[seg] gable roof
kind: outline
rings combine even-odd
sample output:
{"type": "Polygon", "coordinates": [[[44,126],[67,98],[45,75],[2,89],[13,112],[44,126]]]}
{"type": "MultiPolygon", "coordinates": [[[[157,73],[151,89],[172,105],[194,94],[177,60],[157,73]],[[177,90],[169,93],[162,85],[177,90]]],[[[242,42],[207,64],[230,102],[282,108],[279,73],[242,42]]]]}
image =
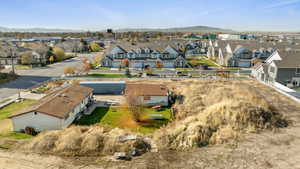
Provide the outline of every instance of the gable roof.
{"type": "Polygon", "coordinates": [[[168,46],[170,46],[175,49],[177,50],[177,46],[183,45],[186,42],[184,41],[174,40],[170,41],[166,40],[154,40],[150,42],[138,42],[133,45],[132,43],[128,42],[121,42],[117,44],[111,45],[107,50],[107,51],[111,51],[113,48],[117,46],[121,48],[125,51],[127,51],[139,49],[143,49],[147,48],[153,51],[158,51],[161,53],[163,53],[168,46]]]}
{"type": "Polygon", "coordinates": [[[93,92],[93,89],[79,85],[75,84],[76,85],[71,85],[58,90],[53,92],[26,108],[16,113],[9,117],[10,118],[16,117],[27,113],[34,112],[38,112],[44,114],[62,119],[66,117],[78,104],[93,92]]]}
{"type": "Polygon", "coordinates": [[[129,95],[132,94],[140,96],[167,96],[168,94],[168,89],[166,85],[154,84],[126,84],[125,93],[125,95],[129,95]]]}
{"type": "Polygon", "coordinates": [[[283,60],[275,60],[273,61],[278,68],[295,68],[300,67],[300,52],[296,51],[280,51],[278,52],[282,59],[283,60]]]}

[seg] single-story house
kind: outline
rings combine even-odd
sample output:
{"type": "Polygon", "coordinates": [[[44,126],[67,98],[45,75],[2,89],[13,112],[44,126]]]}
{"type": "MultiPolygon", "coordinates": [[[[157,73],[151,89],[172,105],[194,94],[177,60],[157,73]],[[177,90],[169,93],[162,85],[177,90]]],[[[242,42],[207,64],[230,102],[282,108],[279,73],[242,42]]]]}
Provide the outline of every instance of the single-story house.
{"type": "Polygon", "coordinates": [[[10,118],[13,124],[13,130],[17,132],[23,131],[28,127],[35,129],[35,131],[39,132],[49,130],[58,130],[66,128],[71,125],[73,121],[85,111],[91,103],[93,96],[93,89],[79,85],[75,84],[64,87],[53,92],[43,98],[37,102],[22,110],[13,114],[10,118]]]}
{"type": "Polygon", "coordinates": [[[139,98],[139,102],[144,105],[149,106],[159,105],[164,106],[168,106],[169,104],[169,91],[167,87],[167,86],[159,84],[126,84],[125,93],[125,97],[131,97],[129,96],[137,97],[139,98]]]}
{"type": "Polygon", "coordinates": [[[80,82],[80,85],[88,87],[93,89],[93,94],[96,95],[123,95],[124,90],[126,85],[126,82],[124,81],[82,81],[84,82],[80,82]]]}

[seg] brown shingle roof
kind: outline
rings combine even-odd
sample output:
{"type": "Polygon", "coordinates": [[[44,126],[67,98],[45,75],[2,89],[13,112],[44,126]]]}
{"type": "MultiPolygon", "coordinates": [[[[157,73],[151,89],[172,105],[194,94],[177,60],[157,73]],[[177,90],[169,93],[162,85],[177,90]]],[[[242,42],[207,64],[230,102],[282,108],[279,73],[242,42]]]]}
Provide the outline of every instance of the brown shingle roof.
{"type": "Polygon", "coordinates": [[[81,101],[93,92],[93,89],[79,85],[71,85],[58,90],[57,90],[46,96],[37,102],[24,109],[19,112],[17,112],[11,116],[9,117],[11,118],[24,114],[31,112],[37,112],[45,114],[59,118],[65,118],[77,105],[81,103],[81,101]]]}
{"type": "Polygon", "coordinates": [[[129,95],[132,94],[140,96],[167,96],[168,94],[168,87],[167,89],[166,85],[154,84],[126,84],[125,95],[129,95]]]}

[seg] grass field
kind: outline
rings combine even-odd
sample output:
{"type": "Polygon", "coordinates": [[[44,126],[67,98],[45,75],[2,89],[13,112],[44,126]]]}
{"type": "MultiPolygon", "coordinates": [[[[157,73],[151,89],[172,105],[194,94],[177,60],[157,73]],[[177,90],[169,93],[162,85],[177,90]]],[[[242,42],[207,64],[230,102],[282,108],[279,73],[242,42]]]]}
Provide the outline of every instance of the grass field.
{"type": "Polygon", "coordinates": [[[225,67],[226,70],[241,70],[241,68],[237,67],[225,67]]]}
{"type": "Polygon", "coordinates": [[[212,61],[208,59],[202,58],[204,59],[189,60],[188,59],[188,63],[193,67],[196,67],[200,65],[207,65],[211,67],[215,67],[219,66],[217,65],[212,61]]]}
{"type": "Polygon", "coordinates": [[[97,78],[124,78],[127,76],[124,74],[87,74],[89,75],[80,76],[82,77],[97,78]]]}
{"type": "Polygon", "coordinates": [[[23,100],[25,101],[13,103],[9,105],[4,107],[5,108],[0,109],[0,120],[3,120],[8,118],[11,114],[24,108],[37,101],[33,100],[23,100]]]}
{"type": "Polygon", "coordinates": [[[32,65],[16,65],[16,69],[32,69],[32,65]]]}
{"type": "Polygon", "coordinates": [[[166,124],[171,118],[171,116],[170,109],[166,108],[160,111],[157,111],[153,109],[149,108],[145,108],[143,113],[141,116],[142,119],[146,119],[141,122],[138,123],[134,121],[131,114],[127,109],[123,108],[118,108],[112,107],[108,108],[104,107],[98,107],[91,115],[82,117],[78,122],[75,123],[78,125],[90,125],[97,124],[108,125],[112,127],[125,128],[132,130],[130,131],[145,133],[151,133],[155,130],[166,124]],[[165,120],[151,120],[149,117],[150,114],[161,114],[164,119],[165,120]]]}
{"type": "Polygon", "coordinates": [[[8,138],[20,140],[21,139],[29,139],[33,137],[33,136],[22,133],[10,132],[11,133],[3,134],[0,133],[0,138],[8,138]]]}

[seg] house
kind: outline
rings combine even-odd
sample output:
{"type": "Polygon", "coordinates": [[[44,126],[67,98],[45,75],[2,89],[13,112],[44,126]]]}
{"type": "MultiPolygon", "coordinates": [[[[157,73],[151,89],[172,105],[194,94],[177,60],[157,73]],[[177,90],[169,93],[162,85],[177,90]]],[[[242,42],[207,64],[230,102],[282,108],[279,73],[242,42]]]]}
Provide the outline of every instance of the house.
{"type": "Polygon", "coordinates": [[[164,85],[156,84],[126,84],[125,93],[125,97],[129,97],[130,96],[134,97],[138,97],[139,101],[144,105],[151,106],[155,105],[168,106],[169,104],[169,92],[168,88],[164,85]]]}
{"type": "Polygon", "coordinates": [[[179,47],[181,45],[174,43],[171,46],[170,43],[163,41],[158,42],[147,43],[133,44],[124,43],[121,45],[116,45],[112,47],[109,51],[108,55],[103,58],[101,62],[102,66],[105,67],[117,68],[121,67],[140,68],[152,67],[153,68],[182,68],[187,66],[187,62],[179,47]],[[124,60],[128,60],[128,64],[124,65],[124,60]]]}
{"type": "Polygon", "coordinates": [[[37,102],[22,110],[13,114],[10,118],[13,124],[13,130],[17,132],[23,131],[28,127],[34,128],[38,132],[49,130],[58,130],[63,129],[71,125],[73,121],[81,115],[88,107],[91,104],[93,96],[93,89],[79,85],[75,84],[64,87],[53,92],[43,98],[37,102]]]}
{"type": "Polygon", "coordinates": [[[185,47],[185,54],[184,52],[185,57],[189,59],[193,59],[195,57],[193,56],[205,55],[207,52],[207,46],[209,46],[205,43],[207,42],[201,41],[188,41],[190,42],[186,43],[184,49],[185,47]]]}
{"type": "Polygon", "coordinates": [[[261,43],[257,41],[253,40],[227,40],[229,41],[218,40],[220,41],[210,42],[209,45],[207,56],[212,59],[215,59],[217,63],[223,66],[238,67],[244,67],[248,68],[253,66],[253,62],[256,62],[261,60],[265,60],[277,49],[284,49],[288,46],[287,45],[286,43],[279,44],[267,43],[261,43]]]}
{"type": "Polygon", "coordinates": [[[124,81],[84,81],[80,82],[80,85],[88,87],[93,89],[93,94],[96,95],[122,95],[124,91],[126,84],[126,82],[124,81]]]}
{"type": "Polygon", "coordinates": [[[285,85],[300,86],[300,52],[298,51],[293,50],[291,51],[276,51],[267,59],[266,59],[264,63],[259,63],[254,66],[252,70],[252,76],[259,80],[263,81],[270,84],[279,83],[283,85],[285,85]]]}
{"type": "Polygon", "coordinates": [[[251,61],[253,57],[253,52],[248,49],[241,46],[239,46],[233,53],[233,55],[229,61],[230,62],[229,65],[233,67],[239,67],[250,68],[251,66],[251,61]]]}

